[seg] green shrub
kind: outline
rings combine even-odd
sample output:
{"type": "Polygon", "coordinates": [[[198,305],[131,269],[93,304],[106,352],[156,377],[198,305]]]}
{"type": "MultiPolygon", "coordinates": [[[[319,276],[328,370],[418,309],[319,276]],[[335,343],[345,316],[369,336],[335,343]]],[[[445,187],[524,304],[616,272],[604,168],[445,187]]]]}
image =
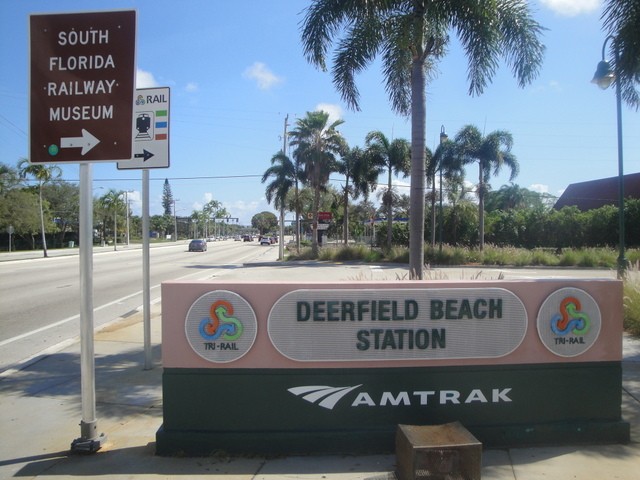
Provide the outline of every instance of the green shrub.
{"type": "Polygon", "coordinates": [[[598,254],[592,249],[585,249],[577,251],[577,266],[584,267],[590,267],[592,268],[598,266],[599,262],[598,258],[598,254]]]}
{"type": "Polygon", "coordinates": [[[559,263],[559,257],[550,251],[543,249],[536,249],[532,251],[531,250],[530,265],[538,266],[557,266],[559,263]]]}
{"type": "Polygon", "coordinates": [[[579,260],[579,256],[576,250],[570,249],[563,249],[559,257],[559,266],[573,266],[577,265],[579,260]]]}

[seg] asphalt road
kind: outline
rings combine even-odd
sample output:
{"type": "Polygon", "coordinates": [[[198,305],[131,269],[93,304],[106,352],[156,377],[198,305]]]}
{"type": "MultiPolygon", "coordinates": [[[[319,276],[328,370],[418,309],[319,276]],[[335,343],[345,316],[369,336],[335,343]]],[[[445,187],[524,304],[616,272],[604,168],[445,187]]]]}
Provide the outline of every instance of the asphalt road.
{"type": "MultiPolygon", "coordinates": [[[[0,372],[75,339],[79,334],[80,291],[79,278],[80,265],[76,249],[71,256],[69,250],[51,251],[48,258],[31,254],[27,260],[24,253],[4,254],[0,266],[0,290],[2,294],[0,305],[0,372]]],[[[164,245],[150,249],[150,276],[151,304],[159,300],[161,282],[172,279],[202,280],[221,276],[248,263],[275,261],[278,257],[278,245],[261,246],[256,242],[237,242],[228,240],[209,243],[207,252],[188,252],[186,243],[164,245]]],[[[94,326],[98,327],[117,318],[130,315],[141,308],[143,283],[142,250],[139,246],[133,247],[119,246],[116,252],[113,247],[95,248],[93,258],[93,290],[94,326]]]]}

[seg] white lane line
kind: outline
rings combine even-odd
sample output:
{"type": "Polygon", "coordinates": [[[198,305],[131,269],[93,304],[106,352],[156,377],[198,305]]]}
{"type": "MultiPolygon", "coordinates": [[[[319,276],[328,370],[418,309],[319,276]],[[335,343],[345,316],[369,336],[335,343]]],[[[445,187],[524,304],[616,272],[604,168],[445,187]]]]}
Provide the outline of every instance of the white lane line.
{"type": "MultiPolygon", "coordinates": [[[[8,339],[0,341],[0,348],[14,342],[28,337],[47,330],[67,323],[79,319],[80,315],[78,314],[67,318],[24,333],[8,339]]],[[[98,307],[94,308],[94,313],[104,309],[127,300],[143,293],[139,291],[105,304],[98,307]]],[[[155,285],[152,289],[157,287],[155,285]]]]}
{"type": "MultiPolygon", "coordinates": [[[[0,342],[0,347],[4,346],[47,330],[70,322],[79,319],[80,315],[78,314],[62,320],[52,323],[31,331],[26,332],[11,338],[1,341],[0,342]]],[[[139,295],[143,295],[141,290],[131,294],[100,306],[94,308],[94,313],[122,302],[139,295]]],[[[203,271],[196,271],[180,277],[176,278],[176,280],[182,280],[193,276],[202,275],[203,271]]],[[[160,283],[150,287],[150,290],[156,289],[160,287],[160,283]]]]}

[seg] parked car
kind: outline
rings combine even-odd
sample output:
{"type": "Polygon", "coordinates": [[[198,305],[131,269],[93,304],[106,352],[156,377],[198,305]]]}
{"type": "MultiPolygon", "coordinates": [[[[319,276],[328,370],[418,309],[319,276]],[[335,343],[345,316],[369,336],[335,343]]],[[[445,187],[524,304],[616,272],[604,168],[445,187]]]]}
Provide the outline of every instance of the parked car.
{"type": "Polygon", "coordinates": [[[189,243],[189,247],[188,248],[189,252],[196,251],[203,252],[207,251],[207,244],[205,240],[198,239],[194,239],[189,243]]]}

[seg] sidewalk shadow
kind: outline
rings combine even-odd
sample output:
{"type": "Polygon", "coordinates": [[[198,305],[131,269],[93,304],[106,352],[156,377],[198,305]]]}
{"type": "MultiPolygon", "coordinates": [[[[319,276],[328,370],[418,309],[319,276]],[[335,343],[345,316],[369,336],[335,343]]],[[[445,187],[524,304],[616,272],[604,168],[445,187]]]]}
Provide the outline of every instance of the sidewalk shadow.
{"type": "MultiPolygon", "coordinates": [[[[140,347],[109,354],[95,354],[95,380],[96,402],[99,406],[101,415],[117,418],[122,418],[129,413],[122,407],[129,406],[147,408],[161,406],[162,370],[160,360],[161,345],[152,346],[153,369],[144,370],[144,352],[141,344],[140,347]]],[[[10,394],[33,398],[53,398],[64,399],[68,410],[72,413],[76,412],[81,402],[81,377],[80,354],[75,352],[60,352],[46,356],[7,377],[0,380],[0,395],[10,394]]]]}
{"type": "Polygon", "coordinates": [[[91,455],[80,455],[63,452],[20,458],[11,462],[26,464],[16,472],[15,477],[35,477],[46,473],[47,477],[65,477],[100,476],[134,478],[138,476],[155,475],[165,478],[182,477],[193,477],[204,475],[225,477],[236,476],[276,475],[282,477],[296,477],[302,473],[306,476],[323,476],[348,472],[351,478],[361,478],[367,480],[394,480],[395,455],[382,455],[355,457],[347,456],[264,457],[260,456],[229,456],[221,452],[207,457],[164,457],[154,456],[155,446],[153,442],[146,445],[115,450],[100,451],[91,455]],[[363,476],[355,477],[359,472],[363,476]]]}

